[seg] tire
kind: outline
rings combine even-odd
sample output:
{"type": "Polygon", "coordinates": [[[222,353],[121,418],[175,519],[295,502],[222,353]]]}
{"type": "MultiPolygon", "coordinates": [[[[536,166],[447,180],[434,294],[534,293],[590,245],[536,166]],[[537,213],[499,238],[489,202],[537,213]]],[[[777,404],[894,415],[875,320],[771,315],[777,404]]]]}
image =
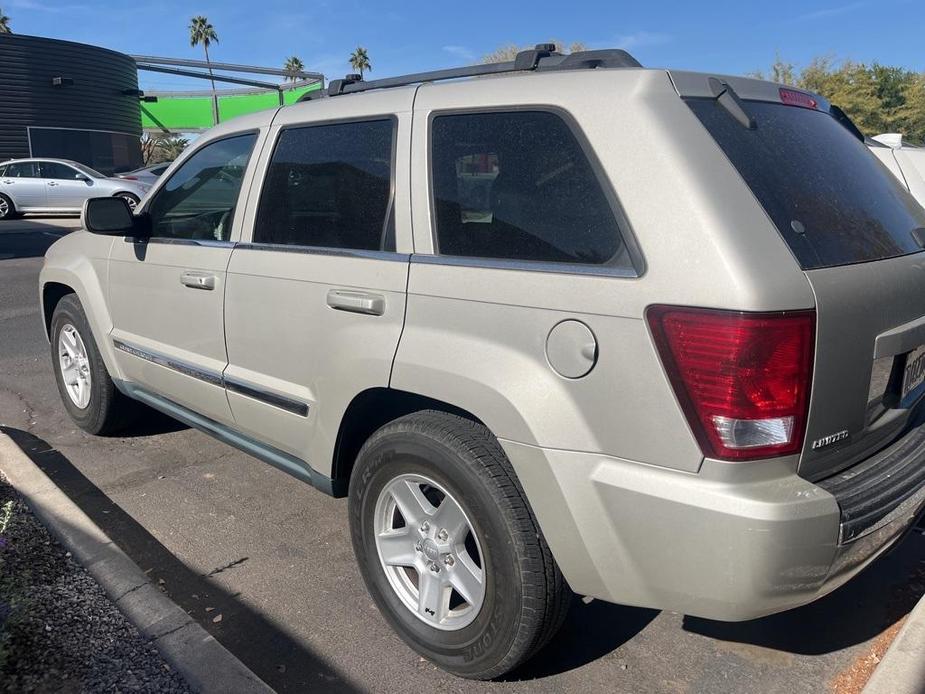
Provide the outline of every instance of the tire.
{"type": "Polygon", "coordinates": [[[128,203],[130,208],[134,211],[137,205],[140,201],[139,197],[131,193],[121,192],[114,195],[114,197],[125,199],[128,203]]]}
{"type": "Polygon", "coordinates": [[[10,198],[4,194],[0,194],[0,220],[16,218],[17,214],[14,204],[10,198]]]}
{"type": "Polygon", "coordinates": [[[123,429],[134,421],[139,409],[136,403],[118,391],[109,375],[93,336],[82,305],[75,294],[68,294],[60,300],[54,310],[51,322],[51,355],[55,378],[62,401],[69,415],[78,426],[91,434],[100,435],[112,434],[123,429]],[[77,358],[68,355],[68,363],[83,371],[87,378],[75,376],[75,369],[69,369],[66,377],[64,354],[68,352],[62,341],[66,342],[77,358]],[[81,381],[85,387],[77,396],[78,386],[67,384],[66,378],[68,382],[81,381]]]}
{"type": "Polygon", "coordinates": [[[564,621],[572,596],[555,562],[511,466],[497,440],[484,426],[462,417],[438,411],[420,411],[388,423],[373,434],[359,452],[349,488],[349,513],[354,551],[367,588],[390,625],[413,649],[445,670],[470,680],[498,678],[527,660],[551,639],[564,621]],[[454,514],[443,514],[447,500],[457,503],[468,526],[468,534],[453,532],[446,555],[438,546],[442,534],[441,522],[454,514]],[[430,513],[427,507],[397,501],[407,488],[418,490],[433,510],[427,529],[413,518],[411,523],[404,520],[404,508],[430,513]],[[429,600],[435,611],[420,601],[422,584],[426,594],[447,595],[446,602],[429,600]],[[384,557],[395,551],[396,563],[413,561],[414,569],[387,566],[384,557]],[[453,585],[431,594],[427,580],[443,580],[453,585]],[[377,539],[381,532],[395,533],[395,545],[382,545],[377,539]],[[455,585],[466,585],[476,597],[468,602],[455,585]],[[480,574],[481,593],[472,589],[471,575],[480,574]],[[447,616],[438,624],[436,613],[447,616]]]}

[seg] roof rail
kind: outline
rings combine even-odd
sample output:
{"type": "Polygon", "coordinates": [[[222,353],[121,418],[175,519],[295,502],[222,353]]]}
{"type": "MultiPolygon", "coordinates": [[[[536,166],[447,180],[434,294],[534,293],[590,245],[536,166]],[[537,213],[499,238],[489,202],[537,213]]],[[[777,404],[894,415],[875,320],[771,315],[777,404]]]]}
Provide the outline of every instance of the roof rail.
{"type": "Polygon", "coordinates": [[[310,92],[300,97],[299,101],[313,100],[325,96],[336,96],[344,94],[410,85],[420,83],[506,73],[537,71],[606,68],[638,68],[642,65],[624,49],[613,49],[582,51],[566,55],[556,52],[555,44],[537,44],[534,48],[519,52],[513,61],[466,66],[411,74],[368,81],[364,81],[360,75],[352,74],[330,82],[327,90],[310,92]]]}

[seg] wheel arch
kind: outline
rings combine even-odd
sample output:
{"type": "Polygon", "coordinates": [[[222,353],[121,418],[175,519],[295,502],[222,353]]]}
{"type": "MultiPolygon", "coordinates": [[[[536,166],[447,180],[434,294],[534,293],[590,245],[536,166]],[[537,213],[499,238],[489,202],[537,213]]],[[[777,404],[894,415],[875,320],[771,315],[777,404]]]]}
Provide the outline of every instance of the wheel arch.
{"type": "Polygon", "coordinates": [[[42,314],[46,337],[51,340],[51,321],[54,310],[57,305],[63,298],[69,294],[77,294],[76,290],[71,286],[62,282],[52,281],[43,283],[41,294],[41,300],[42,314]]]}
{"type": "Polygon", "coordinates": [[[400,417],[422,410],[437,410],[460,416],[485,426],[484,422],[474,414],[459,406],[415,393],[384,387],[366,389],[356,395],[347,407],[342,418],[335,442],[332,463],[331,476],[335,483],[333,487],[339,491],[338,496],[345,495],[356,458],[365,441],[377,430],[386,424],[400,417]]]}

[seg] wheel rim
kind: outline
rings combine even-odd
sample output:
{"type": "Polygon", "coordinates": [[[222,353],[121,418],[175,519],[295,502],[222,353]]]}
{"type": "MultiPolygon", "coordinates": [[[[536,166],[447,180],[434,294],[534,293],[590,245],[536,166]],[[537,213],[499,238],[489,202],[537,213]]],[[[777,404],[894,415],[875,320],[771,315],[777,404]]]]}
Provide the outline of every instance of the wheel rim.
{"type": "Polygon", "coordinates": [[[132,196],[124,195],[123,198],[128,204],[131,210],[135,209],[137,205],[137,201],[132,196]]]}
{"type": "Polygon", "coordinates": [[[83,409],[89,405],[91,389],[91,374],[88,355],[85,345],[78,331],[70,324],[66,324],[59,333],[58,342],[59,367],[63,383],[70,399],[78,408],[83,409]]]}
{"type": "Polygon", "coordinates": [[[463,508],[444,487],[423,475],[405,474],[395,478],[384,487],[377,500],[374,522],[375,541],[381,565],[393,590],[407,608],[419,619],[432,627],[448,631],[462,629],[476,618],[483,604],[485,592],[485,562],[478,537],[463,508]]]}
{"type": "Polygon", "coordinates": [[[8,202],[4,197],[0,196],[0,218],[6,217],[10,210],[10,206],[8,202]]]}

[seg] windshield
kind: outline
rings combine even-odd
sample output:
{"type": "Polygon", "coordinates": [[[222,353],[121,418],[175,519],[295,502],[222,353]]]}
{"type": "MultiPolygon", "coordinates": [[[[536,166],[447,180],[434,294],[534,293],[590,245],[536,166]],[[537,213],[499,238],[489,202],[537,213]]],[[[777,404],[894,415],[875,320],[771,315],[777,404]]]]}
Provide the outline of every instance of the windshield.
{"type": "Polygon", "coordinates": [[[72,165],[79,170],[85,174],[93,178],[106,178],[103,174],[85,165],[73,161],[72,165]]]}
{"type": "Polygon", "coordinates": [[[687,103],[720,146],[750,188],[803,268],[810,269],[883,259],[922,251],[911,232],[925,226],[925,211],[892,174],[864,145],[827,113],[816,110],[768,102],[746,101],[742,105],[757,123],[754,129],[745,128],[713,99],[688,99],[687,103]]]}

